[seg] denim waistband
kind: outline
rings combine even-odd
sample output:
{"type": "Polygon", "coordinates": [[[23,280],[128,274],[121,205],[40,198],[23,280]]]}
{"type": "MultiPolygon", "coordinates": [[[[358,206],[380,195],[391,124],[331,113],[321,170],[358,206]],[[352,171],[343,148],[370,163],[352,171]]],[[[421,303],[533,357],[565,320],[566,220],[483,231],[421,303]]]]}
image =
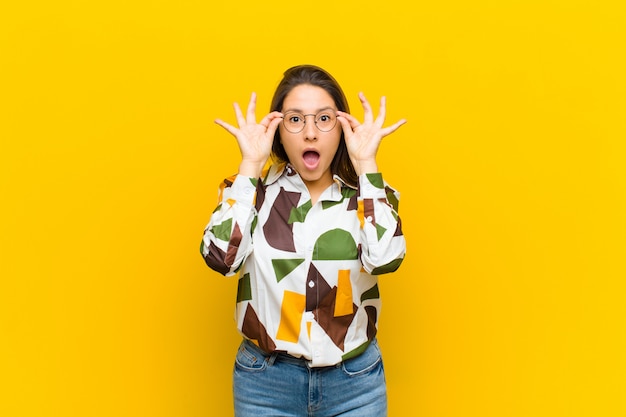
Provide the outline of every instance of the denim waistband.
{"type": "Polygon", "coordinates": [[[258,346],[248,339],[244,339],[244,343],[247,349],[257,353],[259,355],[265,357],[269,365],[273,365],[275,361],[285,362],[295,364],[300,366],[307,367],[310,362],[309,360],[303,357],[296,357],[288,354],[284,352],[267,352],[258,346]]]}
{"type": "MultiPolygon", "coordinates": [[[[276,361],[291,363],[300,366],[306,367],[310,367],[311,360],[301,357],[296,357],[288,354],[284,352],[267,352],[249,340],[244,338],[244,342],[247,348],[255,352],[260,355],[265,357],[269,365],[271,365],[276,361]]],[[[320,368],[331,368],[340,367],[342,362],[337,363],[337,364],[324,367],[317,367],[320,368]]],[[[376,339],[373,339],[370,344],[376,343],[376,339]]]]}

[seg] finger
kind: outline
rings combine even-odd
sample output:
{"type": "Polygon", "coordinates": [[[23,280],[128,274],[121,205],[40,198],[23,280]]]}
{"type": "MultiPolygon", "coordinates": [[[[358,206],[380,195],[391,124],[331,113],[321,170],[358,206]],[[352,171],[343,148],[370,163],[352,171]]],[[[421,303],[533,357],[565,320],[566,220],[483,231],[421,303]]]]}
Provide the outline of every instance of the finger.
{"type": "Polygon", "coordinates": [[[256,93],[252,91],[251,96],[247,110],[247,121],[249,122],[256,123],[255,119],[256,119],[255,115],[256,103],[256,93]]]}
{"type": "Polygon", "coordinates": [[[342,115],[343,116],[338,116],[337,119],[341,125],[344,133],[344,136],[347,138],[351,137],[351,136],[353,132],[350,121],[348,120],[346,116],[342,115]]]}
{"type": "Polygon", "coordinates": [[[376,119],[376,124],[381,127],[383,126],[385,120],[386,114],[386,97],[382,96],[380,100],[380,101],[379,113],[376,119]]]}
{"type": "Polygon", "coordinates": [[[282,120],[283,116],[280,112],[275,111],[265,116],[260,122],[260,124],[264,126],[267,129],[271,123],[278,119],[278,124],[282,120]]]}
{"type": "Polygon", "coordinates": [[[216,119],[215,122],[215,123],[219,125],[229,132],[230,133],[235,136],[237,135],[238,129],[237,129],[231,125],[225,122],[220,119],[216,119]]]}
{"type": "Polygon", "coordinates": [[[381,133],[383,137],[388,135],[394,132],[401,126],[406,123],[406,119],[402,119],[391,126],[381,130],[381,133]]]}
{"type": "Polygon", "coordinates": [[[282,121],[282,117],[276,117],[271,120],[267,129],[268,136],[269,135],[273,137],[278,127],[282,121]]]}
{"type": "Polygon", "coordinates": [[[371,107],[368,101],[365,96],[362,92],[359,92],[359,98],[361,102],[362,106],[364,110],[364,123],[372,122],[373,120],[373,115],[371,107]]]}
{"type": "Polygon", "coordinates": [[[349,125],[352,130],[356,129],[360,124],[358,120],[356,118],[349,114],[344,112],[339,111],[337,112],[338,116],[338,120],[344,119],[348,121],[349,125]]]}
{"type": "Polygon", "coordinates": [[[245,123],[245,119],[243,116],[243,114],[239,105],[236,101],[233,105],[235,112],[237,122],[239,126],[240,127],[244,125],[245,123]]]}

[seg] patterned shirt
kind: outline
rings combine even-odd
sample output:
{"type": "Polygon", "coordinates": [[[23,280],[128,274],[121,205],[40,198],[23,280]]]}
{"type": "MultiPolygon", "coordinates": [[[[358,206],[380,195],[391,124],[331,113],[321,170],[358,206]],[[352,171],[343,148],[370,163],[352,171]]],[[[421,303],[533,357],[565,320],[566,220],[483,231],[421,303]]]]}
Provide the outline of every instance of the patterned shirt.
{"type": "Polygon", "coordinates": [[[384,182],[381,173],[359,175],[357,188],[350,187],[337,176],[313,206],[305,183],[289,164],[274,165],[259,179],[238,175],[225,179],[220,188],[218,205],[205,230],[200,251],[208,266],[226,276],[239,275],[235,318],[240,333],[268,352],[279,351],[308,360],[313,367],[333,365],[362,353],[376,334],[380,307],[378,275],[395,271],[405,256],[406,246],[398,213],[399,193],[384,182]]]}

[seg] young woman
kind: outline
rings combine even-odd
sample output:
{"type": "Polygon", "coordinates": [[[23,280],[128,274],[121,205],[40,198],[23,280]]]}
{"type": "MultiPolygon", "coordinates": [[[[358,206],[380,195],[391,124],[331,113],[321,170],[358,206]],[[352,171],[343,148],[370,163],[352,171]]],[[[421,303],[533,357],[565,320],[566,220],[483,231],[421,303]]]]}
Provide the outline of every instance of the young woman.
{"type": "Polygon", "coordinates": [[[378,170],[376,156],[381,140],[404,124],[405,119],[384,128],[386,104],[383,96],[377,118],[363,94],[358,94],[365,113],[363,123],[350,115],[347,101],[340,86],[330,74],[317,66],[303,65],[287,69],[274,94],[270,113],[256,122],[256,95],[252,95],[245,114],[234,104],[238,128],[219,119],[215,122],[236,137],[242,156],[238,174],[225,180],[220,188],[219,204],[204,232],[201,253],[208,266],[226,276],[239,274],[235,321],[244,338],[236,357],[234,372],[235,416],[385,416],[387,411],[386,386],[381,356],[376,337],[380,305],[378,276],[396,270],[404,259],[406,247],[397,212],[399,193],[386,184],[378,170]],[[265,166],[271,155],[273,164],[265,171],[265,166]]]}

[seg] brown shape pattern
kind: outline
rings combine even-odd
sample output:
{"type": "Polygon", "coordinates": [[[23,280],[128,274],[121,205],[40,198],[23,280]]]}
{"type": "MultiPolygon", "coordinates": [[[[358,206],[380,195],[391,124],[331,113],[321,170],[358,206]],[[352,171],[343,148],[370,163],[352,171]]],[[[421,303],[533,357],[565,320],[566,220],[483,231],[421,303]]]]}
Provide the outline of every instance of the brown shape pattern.
{"type": "Polygon", "coordinates": [[[297,207],[301,194],[298,192],[290,192],[281,187],[267,220],[263,227],[263,229],[266,240],[271,247],[290,252],[295,252],[295,246],[293,238],[292,225],[288,222],[292,208],[297,207]]]}
{"type": "Polygon", "coordinates": [[[265,187],[262,182],[263,181],[259,181],[257,182],[256,191],[256,200],[255,207],[257,211],[258,212],[261,208],[265,200],[265,187]]]}
{"type": "Polygon", "coordinates": [[[393,236],[399,236],[403,235],[401,222],[401,218],[399,216],[397,219],[397,223],[395,231],[393,236]]]}
{"type": "Polygon", "coordinates": [[[365,306],[364,308],[366,312],[368,317],[367,336],[368,340],[373,340],[373,339],[377,333],[376,322],[377,324],[377,309],[373,306],[365,306]]]}
{"type": "Polygon", "coordinates": [[[371,224],[373,225],[377,224],[376,223],[374,208],[374,203],[372,199],[364,199],[363,201],[364,213],[364,218],[366,219],[371,216],[371,224]]]}
{"type": "Polygon", "coordinates": [[[313,264],[311,264],[308,273],[306,283],[306,311],[313,311],[317,307],[320,300],[325,298],[331,290],[331,288],[313,264]],[[310,282],[313,282],[313,287],[310,286],[310,282]]]}
{"type": "Polygon", "coordinates": [[[276,350],[276,346],[274,342],[267,333],[266,329],[259,319],[256,313],[250,304],[248,304],[246,310],[241,330],[248,338],[257,340],[261,349],[267,352],[272,352],[276,350]]]}
{"type": "Polygon", "coordinates": [[[315,318],[318,323],[335,344],[337,346],[343,351],[345,338],[349,327],[355,316],[357,310],[357,306],[353,304],[353,313],[348,315],[337,317],[334,316],[336,294],[337,292],[337,287],[335,286],[320,302],[318,306],[314,311],[315,318]]]}
{"type": "Polygon", "coordinates": [[[240,243],[242,239],[242,233],[239,226],[236,222],[234,227],[231,233],[231,237],[229,241],[229,245],[227,251],[225,261],[226,266],[229,268],[233,265],[238,249],[240,243]]]}
{"type": "Polygon", "coordinates": [[[347,208],[347,210],[357,210],[358,206],[358,201],[356,192],[350,199],[347,208]]]}
{"type": "MultiPolygon", "coordinates": [[[[399,236],[403,235],[403,234],[401,226],[401,220],[399,216],[397,218],[396,230],[395,228],[394,235],[392,236],[399,236]]],[[[393,206],[386,200],[388,199],[379,199],[379,202],[383,203],[392,208],[393,210],[393,206]]]]}
{"type": "Polygon", "coordinates": [[[225,262],[227,254],[212,242],[210,242],[209,248],[209,252],[204,258],[206,264],[211,268],[220,273],[224,275],[229,272],[230,268],[225,262]]]}

